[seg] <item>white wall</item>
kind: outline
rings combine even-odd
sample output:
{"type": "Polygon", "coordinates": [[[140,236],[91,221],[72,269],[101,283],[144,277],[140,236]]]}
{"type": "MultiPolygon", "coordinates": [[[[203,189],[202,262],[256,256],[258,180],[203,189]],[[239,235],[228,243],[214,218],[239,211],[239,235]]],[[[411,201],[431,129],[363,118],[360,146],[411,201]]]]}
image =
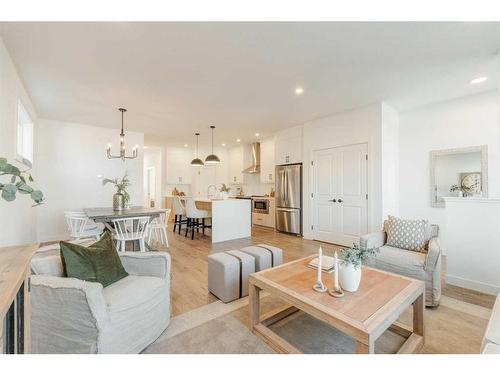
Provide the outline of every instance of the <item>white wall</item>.
{"type": "Polygon", "coordinates": [[[147,172],[148,168],[154,168],[155,172],[155,192],[154,197],[155,203],[155,207],[162,207],[163,205],[162,184],[163,180],[162,167],[162,149],[158,147],[151,147],[144,150],[144,172],[143,181],[144,205],[149,206],[149,202],[147,198],[147,172]]]}
{"type": "Polygon", "coordinates": [[[444,229],[445,208],[432,208],[430,202],[430,151],[451,148],[484,145],[488,145],[488,161],[489,197],[494,198],[500,197],[500,166],[499,143],[500,138],[499,125],[499,93],[495,91],[435,104],[400,114],[399,139],[399,153],[400,157],[399,170],[399,210],[402,217],[427,219],[431,222],[440,225],[441,237],[445,236],[444,229]]]}
{"type": "Polygon", "coordinates": [[[393,215],[397,216],[399,212],[399,116],[397,111],[385,103],[382,103],[381,141],[382,153],[382,220],[385,220],[389,215],[393,215]]]}
{"type": "MultiPolygon", "coordinates": [[[[5,157],[11,163],[24,170],[26,168],[14,160],[16,153],[17,113],[17,106],[18,98],[22,101],[34,123],[34,138],[36,143],[39,133],[35,109],[18,75],[15,67],[0,37],[0,157],[5,157]]],[[[4,246],[24,244],[36,242],[36,213],[41,207],[33,208],[31,199],[25,195],[19,195],[14,202],[6,202],[0,198],[0,247],[4,246]]],[[[37,179],[38,159],[34,157],[32,174],[35,179],[33,186],[45,192],[47,188],[37,179]]],[[[5,182],[5,178],[0,180],[5,182]]]]}
{"type": "Polygon", "coordinates": [[[446,283],[495,295],[500,294],[500,249],[500,200],[496,199],[470,198],[466,199],[458,198],[445,198],[445,222],[447,230],[447,235],[443,242],[447,249],[446,274],[446,283]]]}
{"type": "Polygon", "coordinates": [[[304,204],[303,219],[304,237],[311,237],[310,229],[312,221],[311,210],[312,172],[310,166],[314,151],[324,149],[341,146],[366,143],[368,147],[369,160],[368,165],[368,193],[370,198],[368,205],[368,230],[372,231],[381,228],[383,211],[382,207],[382,176],[381,169],[382,165],[381,130],[382,106],[381,103],[337,114],[306,123],[303,129],[303,142],[304,146],[303,153],[303,190],[304,204]]]}
{"type": "Polygon", "coordinates": [[[112,143],[115,147],[111,152],[116,153],[119,140],[119,130],[92,126],[41,119],[39,123],[38,146],[37,152],[39,183],[44,190],[46,197],[46,202],[38,211],[38,235],[39,241],[57,240],[66,236],[67,232],[64,222],[63,214],[64,210],[80,210],[87,207],[110,207],[115,189],[110,185],[102,186],[100,175],[106,178],[122,177],[126,170],[133,185],[129,189],[132,205],[143,205],[143,151],[144,137],[143,133],[126,132],[125,140],[128,153],[135,144],[139,145],[139,156],[135,159],[123,161],[119,159],[107,159],[105,151],[108,143],[112,143]]]}

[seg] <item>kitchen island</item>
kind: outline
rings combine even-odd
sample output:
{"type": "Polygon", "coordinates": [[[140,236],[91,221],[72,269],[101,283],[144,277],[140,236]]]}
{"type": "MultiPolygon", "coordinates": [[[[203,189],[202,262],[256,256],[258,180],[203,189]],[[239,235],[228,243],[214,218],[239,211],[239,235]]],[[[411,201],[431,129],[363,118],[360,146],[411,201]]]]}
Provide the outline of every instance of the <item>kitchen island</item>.
{"type": "MultiPolygon", "coordinates": [[[[212,243],[216,243],[235,239],[251,237],[251,200],[247,199],[215,199],[200,197],[194,197],[197,208],[211,212],[211,235],[212,243]]],[[[167,207],[169,207],[169,201],[172,197],[166,197],[167,207]]],[[[185,197],[179,197],[182,199],[185,197]]]]}

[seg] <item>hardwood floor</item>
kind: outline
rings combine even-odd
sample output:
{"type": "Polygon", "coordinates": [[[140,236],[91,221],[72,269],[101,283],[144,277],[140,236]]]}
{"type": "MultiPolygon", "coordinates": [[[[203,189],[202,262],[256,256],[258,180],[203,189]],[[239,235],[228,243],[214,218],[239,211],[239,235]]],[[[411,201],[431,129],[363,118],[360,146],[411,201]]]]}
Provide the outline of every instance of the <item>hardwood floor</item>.
{"type": "MultiPolygon", "coordinates": [[[[265,243],[282,248],[284,253],[284,263],[316,253],[320,244],[326,254],[331,254],[335,249],[340,250],[340,246],[304,239],[296,236],[279,233],[269,229],[254,226],[252,230],[252,238],[229,241],[212,245],[210,235],[196,234],[194,240],[184,237],[184,231],[181,235],[174,233],[169,227],[168,236],[170,244],[169,248],[158,248],[162,251],[168,251],[172,258],[172,294],[173,314],[178,315],[218,300],[208,291],[207,282],[208,277],[207,266],[207,258],[209,254],[216,252],[236,249],[253,244],[265,243]]],[[[443,295],[483,307],[492,308],[496,297],[489,295],[458,287],[447,285],[443,280],[443,295]]]]}
{"type": "Polygon", "coordinates": [[[253,244],[263,243],[280,247],[284,250],[284,262],[288,262],[317,252],[318,246],[321,245],[326,253],[333,253],[333,249],[340,249],[339,246],[307,240],[291,235],[282,234],[266,228],[253,227],[251,238],[228,241],[212,245],[210,235],[195,234],[195,239],[191,241],[190,236],[184,238],[184,232],[180,235],[172,232],[172,228],[169,227],[168,235],[170,248],[162,247],[158,250],[170,252],[172,259],[172,294],[173,314],[177,315],[216,301],[216,297],[209,293],[207,284],[208,276],[207,268],[208,268],[207,258],[210,253],[236,249],[253,244]]]}

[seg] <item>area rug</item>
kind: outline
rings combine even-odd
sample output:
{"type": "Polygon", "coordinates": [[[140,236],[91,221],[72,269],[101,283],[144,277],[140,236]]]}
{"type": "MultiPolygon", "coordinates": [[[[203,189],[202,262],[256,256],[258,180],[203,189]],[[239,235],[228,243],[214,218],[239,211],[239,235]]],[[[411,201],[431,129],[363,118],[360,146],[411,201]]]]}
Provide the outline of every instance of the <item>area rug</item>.
{"type": "MultiPolygon", "coordinates": [[[[156,353],[197,354],[253,354],[275,353],[272,349],[249,330],[249,318],[248,297],[226,305],[219,301],[181,315],[174,317],[168,329],[152,344],[143,352],[150,354],[156,353]]],[[[482,338],[491,310],[443,296],[442,304],[436,308],[426,308],[424,317],[425,322],[426,342],[420,353],[455,353],[459,354],[479,353],[482,338]]],[[[326,354],[346,354],[355,352],[355,343],[353,339],[324,323],[302,312],[299,312],[269,327],[275,332],[305,353],[326,354]]],[[[375,352],[389,354],[397,352],[404,339],[396,334],[388,331],[375,342],[375,352]]],[[[283,302],[266,295],[261,299],[262,313],[283,306],[283,302]]],[[[412,313],[410,308],[398,319],[403,323],[411,325],[412,313]]]]}

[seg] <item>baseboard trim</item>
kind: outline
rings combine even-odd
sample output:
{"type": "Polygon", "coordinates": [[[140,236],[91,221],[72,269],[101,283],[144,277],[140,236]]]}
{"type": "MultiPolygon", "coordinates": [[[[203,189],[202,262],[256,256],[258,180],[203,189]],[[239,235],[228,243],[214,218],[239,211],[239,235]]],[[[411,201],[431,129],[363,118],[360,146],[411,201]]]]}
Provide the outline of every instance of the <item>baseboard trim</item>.
{"type": "Polygon", "coordinates": [[[452,275],[447,274],[445,277],[446,282],[451,285],[457,286],[477,291],[488,294],[494,295],[498,295],[500,292],[500,285],[495,285],[467,279],[452,275]]]}
{"type": "Polygon", "coordinates": [[[66,240],[69,238],[67,234],[59,234],[57,235],[48,235],[40,236],[38,237],[38,241],[39,243],[43,243],[57,241],[66,240]]]}

